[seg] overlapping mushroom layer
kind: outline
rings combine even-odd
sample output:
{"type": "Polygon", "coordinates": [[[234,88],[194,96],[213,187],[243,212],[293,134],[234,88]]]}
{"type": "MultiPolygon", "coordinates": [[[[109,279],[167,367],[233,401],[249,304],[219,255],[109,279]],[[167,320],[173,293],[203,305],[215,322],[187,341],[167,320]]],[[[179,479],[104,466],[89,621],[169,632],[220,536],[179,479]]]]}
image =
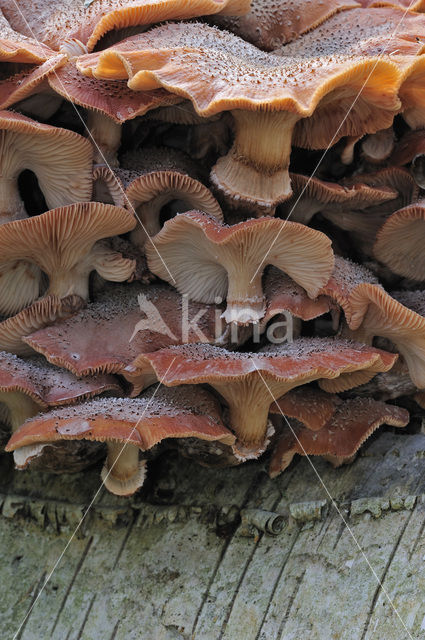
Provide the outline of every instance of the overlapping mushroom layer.
{"type": "Polygon", "coordinates": [[[43,0],[0,1],[0,337],[0,417],[14,431],[5,450],[14,452],[16,467],[79,472],[103,458],[102,483],[116,495],[129,496],[143,486],[147,463],[172,449],[203,464],[229,466],[271,453],[270,476],[283,472],[297,454],[323,456],[336,466],[348,462],[378,426],[404,427],[410,418],[404,406],[425,407],[425,263],[422,253],[425,224],[425,99],[425,19],[423,2],[351,0],[331,2],[251,0],[145,0],[63,0],[50,6],[43,0]]]}

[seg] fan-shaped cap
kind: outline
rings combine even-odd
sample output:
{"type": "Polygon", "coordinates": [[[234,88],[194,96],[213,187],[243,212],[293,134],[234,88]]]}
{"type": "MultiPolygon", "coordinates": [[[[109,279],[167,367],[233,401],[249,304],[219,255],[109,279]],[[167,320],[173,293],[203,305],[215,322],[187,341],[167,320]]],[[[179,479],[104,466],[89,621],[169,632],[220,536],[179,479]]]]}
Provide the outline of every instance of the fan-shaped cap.
{"type": "Polygon", "coordinates": [[[199,212],[190,212],[179,215],[165,223],[163,228],[145,248],[149,267],[153,273],[166,280],[170,280],[170,276],[158,259],[158,250],[162,256],[174,278],[174,283],[181,293],[187,293],[191,299],[203,302],[212,302],[219,298],[227,297],[227,308],[224,314],[225,321],[245,324],[258,321],[264,314],[264,299],[261,281],[262,271],[267,264],[273,264],[287,274],[297,283],[305,289],[310,297],[314,298],[329,278],[333,265],[333,255],[329,240],[324,234],[299,224],[273,218],[252,219],[232,226],[225,226],[213,218],[199,212]]]}
{"type": "Polygon", "coordinates": [[[425,317],[408,308],[391,296],[381,287],[371,284],[359,284],[350,296],[350,303],[352,312],[349,324],[354,339],[371,342],[374,336],[379,336],[389,339],[396,347],[406,361],[411,379],[418,388],[425,388],[425,317]]]}
{"type": "Polygon", "coordinates": [[[24,337],[61,319],[66,318],[78,312],[85,303],[79,296],[72,295],[61,299],[56,296],[49,296],[35,302],[15,315],[6,319],[0,318],[0,350],[10,352],[20,356],[33,354],[32,349],[22,341],[24,337]]]}
{"type": "Polygon", "coordinates": [[[303,423],[309,430],[318,431],[329,422],[338,406],[342,401],[337,395],[326,393],[318,389],[306,387],[299,387],[291,391],[274,402],[270,407],[270,413],[277,415],[283,414],[298,421],[303,423]]]}
{"type": "Polygon", "coordinates": [[[153,353],[138,356],[124,372],[124,376],[134,385],[134,394],[157,379],[167,386],[187,384],[209,384],[224,397],[229,406],[231,426],[237,434],[240,445],[239,450],[242,455],[250,454],[255,457],[264,450],[263,444],[266,437],[267,417],[271,403],[295,387],[323,378],[333,379],[343,374],[352,374],[358,371],[375,369],[370,378],[379,370],[388,370],[395,361],[394,355],[360,344],[338,339],[301,338],[285,345],[270,345],[255,353],[230,352],[212,345],[186,345],[166,348],[153,353]]]}
{"type": "Polygon", "coordinates": [[[0,127],[2,131],[3,147],[2,178],[0,182],[0,213],[5,221],[25,216],[24,207],[18,192],[17,181],[20,172],[26,169],[32,170],[36,175],[47,204],[49,208],[57,207],[75,202],[88,201],[91,195],[92,148],[89,141],[71,131],[37,122],[17,113],[6,111],[0,111],[0,127]]]}
{"type": "Polygon", "coordinates": [[[57,368],[38,355],[24,360],[18,356],[5,352],[0,352],[0,389],[1,393],[10,392],[19,392],[29,396],[42,408],[72,403],[87,398],[109,391],[121,394],[121,388],[113,376],[101,375],[94,377],[77,378],[70,372],[57,368]]]}
{"type": "MultiPolygon", "coordinates": [[[[138,217],[142,224],[137,226],[130,236],[133,243],[142,248],[147,240],[147,236],[152,236],[161,230],[160,217],[162,207],[177,199],[179,212],[192,209],[200,210],[218,219],[223,221],[223,214],[220,206],[207,187],[201,182],[199,172],[194,162],[184,153],[171,149],[160,147],[144,147],[143,154],[126,154],[122,160],[122,167],[128,170],[127,178],[124,182],[126,187],[125,193],[128,206],[135,209],[138,217]]],[[[125,177],[124,170],[121,175],[125,177]]]]}
{"type": "Polygon", "coordinates": [[[242,15],[249,10],[249,0],[192,0],[188,2],[181,0],[97,0],[85,4],[78,0],[57,0],[53,5],[41,0],[19,0],[19,5],[8,0],[1,0],[0,6],[11,24],[20,32],[34,34],[37,39],[55,49],[59,49],[66,41],[78,41],[90,51],[103,36],[111,30],[117,30],[133,26],[141,26],[169,20],[180,20],[217,13],[228,15],[242,15]]]}
{"type": "Polygon", "coordinates": [[[363,254],[367,256],[373,256],[373,245],[378,231],[388,216],[394,211],[414,201],[418,193],[418,189],[413,178],[407,170],[396,167],[390,167],[371,174],[359,174],[353,178],[346,178],[341,181],[343,185],[350,188],[359,181],[378,191],[382,189],[389,189],[395,191],[397,195],[395,199],[379,204],[374,204],[364,209],[357,209],[340,212],[330,209],[322,211],[322,215],[338,227],[350,233],[350,242],[363,254]]]}
{"type": "Polygon", "coordinates": [[[97,241],[111,236],[125,233],[134,228],[136,221],[131,213],[118,207],[91,202],[72,205],[51,210],[38,216],[0,226],[0,247],[1,263],[7,264],[18,259],[34,262],[49,276],[49,286],[48,293],[62,297],[72,294],[77,294],[84,298],[88,298],[88,280],[90,272],[95,270],[107,280],[122,281],[130,278],[135,268],[135,261],[124,259],[117,253],[97,241]]]}
{"type": "MultiPolygon", "coordinates": [[[[307,34],[281,50],[278,55],[262,52],[233,35],[202,24],[178,24],[166,25],[129,39],[102,52],[81,57],[77,64],[84,74],[105,78],[129,79],[129,87],[137,91],[163,87],[176,94],[189,98],[200,115],[209,116],[230,109],[234,119],[235,139],[230,152],[218,161],[211,173],[212,182],[232,204],[245,204],[255,210],[262,208],[270,210],[291,195],[288,167],[294,126],[296,145],[317,148],[325,147],[343,136],[373,132],[391,124],[394,114],[400,107],[397,91],[403,77],[401,70],[389,59],[378,58],[382,48],[381,41],[370,46],[371,36],[390,28],[387,23],[390,15],[376,20],[355,20],[356,28],[346,29],[346,22],[337,25],[339,35],[335,37],[335,24],[321,35],[307,34]],[[322,100],[319,117],[310,119],[322,100]],[[301,124],[295,125],[301,118],[310,118],[301,124]]],[[[418,24],[408,20],[407,31],[420,29],[418,24]]],[[[411,46],[416,54],[420,45],[411,46]]]]}
{"type": "Polygon", "coordinates": [[[275,267],[270,267],[264,277],[263,288],[266,301],[266,307],[264,316],[261,321],[261,326],[265,326],[272,318],[285,312],[289,312],[292,315],[304,321],[308,321],[317,317],[330,311],[333,305],[331,301],[328,297],[321,295],[314,299],[309,298],[305,290],[287,275],[275,267]]]}
{"type": "Polygon", "coordinates": [[[107,204],[112,204],[119,207],[125,207],[126,201],[124,184],[120,177],[123,172],[119,169],[112,170],[109,166],[103,164],[98,164],[93,166],[93,184],[92,201],[101,202],[107,204]]]}
{"type": "Polygon", "coordinates": [[[139,461],[139,449],[146,451],[162,441],[171,438],[193,438],[232,445],[235,436],[223,425],[219,404],[213,396],[199,387],[189,386],[178,390],[161,388],[136,399],[106,398],[48,412],[28,421],[16,432],[7,445],[9,451],[26,447],[21,456],[26,464],[35,446],[65,440],[82,439],[108,442],[108,457],[102,472],[102,477],[108,490],[119,495],[129,495],[144,483],[144,461],[139,461]]]}
{"type": "Polygon", "coordinates": [[[221,337],[215,335],[216,311],[214,305],[203,305],[188,302],[174,290],[164,285],[155,285],[143,286],[135,283],[131,285],[109,288],[99,294],[97,300],[68,320],[64,320],[25,337],[25,343],[44,356],[51,362],[72,371],[76,375],[87,375],[99,372],[120,373],[138,354],[148,352],[182,342],[213,341],[221,337]]]}
{"type": "Polygon", "coordinates": [[[385,185],[372,186],[362,182],[360,175],[358,181],[346,186],[331,182],[323,181],[315,177],[310,177],[298,174],[290,174],[293,193],[290,199],[279,207],[279,212],[282,217],[290,216],[291,221],[308,224],[313,216],[319,212],[334,212],[336,217],[342,216],[345,211],[350,211],[354,209],[363,209],[374,205],[378,205],[395,199],[398,193],[395,189],[385,185]]]}
{"type": "Polygon", "coordinates": [[[145,114],[150,110],[165,105],[174,104],[181,101],[179,97],[172,94],[163,89],[159,89],[148,92],[137,92],[131,91],[124,80],[106,81],[87,77],[80,73],[75,64],[75,60],[70,60],[48,77],[48,83],[53,90],[64,98],[85,108],[100,112],[119,124],[145,114]]]}
{"type": "Polygon", "coordinates": [[[286,0],[277,3],[272,0],[254,0],[249,13],[240,17],[229,17],[219,16],[209,19],[215,24],[239,36],[263,50],[270,51],[277,49],[283,45],[294,40],[303,34],[317,27],[337,12],[359,7],[359,3],[354,0],[328,0],[324,2],[311,2],[307,0],[298,0],[294,1],[286,0]]]}
{"type": "Polygon", "coordinates": [[[408,206],[392,214],[379,230],[374,247],[374,253],[377,259],[388,267],[395,273],[411,279],[421,281],[425,280],[425,257],[423,249],[425,234],[425,201],[421,200],[416,203],[408,206]]]}
{"type": "Polygon", "coordinates": [[[285,431],[276,444],[269,467],[269,473],[271,477],[275,477],[287,468],[296,454],[330,456],[344,459],[351,458],[370,435],[383,424],[399,427],[405,427],[409,421],[409,414],[405,409],[373,400],[369,398],[356,398],[341,402],[336,408],[335,412],[329,422],[318,431],[312,431],[298,422],[291,422],[292,432],[285,423],[285,431]]]}
{"type": "Polygon", "coordinates": [[[58,72],[59,67],[66,61],[66,56],[59,54],[50,58],[45,62],[39,65],[33,66],[29,66],[25,64],[19,65],[18,69],[14,68],[18,65],[12,65],[13,70],[9,68],[9,65],[4,65],[1,70],[0,93],[0,109],[3,110],[21,101],[35,93],[41,92],[45,86],[45,79],[54,71],[58,72]]]}
{"type": "Polygon", "coordinates": [[[2,10],[0,8],[0,61],[35,64],[43,63],[56,53],[45,45],[31,37],[28,37],[13,29],[5,17],[2,10]]]}

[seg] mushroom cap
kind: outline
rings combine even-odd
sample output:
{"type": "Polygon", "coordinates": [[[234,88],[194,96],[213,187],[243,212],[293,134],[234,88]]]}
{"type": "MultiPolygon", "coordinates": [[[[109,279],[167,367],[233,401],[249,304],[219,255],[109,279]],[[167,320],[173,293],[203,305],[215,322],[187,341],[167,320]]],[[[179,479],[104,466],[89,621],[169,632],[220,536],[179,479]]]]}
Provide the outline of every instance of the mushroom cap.
{"type": "Polygon", "coordinates": [[[425,0],[357,0],[364,8],[385,7],[396,7],[405,8],[413,12],[421,12],[425,11],[425,0]]]}
{"type": "Polygon", "coordinates": [[[2,9],[5,7],[1,6],[0,11],[0,61],[36,64],[43,63],[56,53],[49,48],[49,47],[31,37],[29,37],[20,32],[13,29],[4,15],[2,9]]]}
{"type": "Polygon", "coordinates": [[[303,423],[309,430],[318,431],[328,423],[332,417],[338,405],[342,402],[337,395],[325,393],[319,389],[311,388],[304,386],[292,390],[271,404],[270,414],[283,414],[298,421],[303,423]]]}
{"type": "Polygon", "coordinates": [[[47,3],[43,0],[19,0],[19,7],[8,0],[1,0],[0,6],[11,24],[20,32],[34,34],[36,39],[58,50],[65,41],[74,40],[80,41],[90,51],[105,34],[112,30],[117,30],[133,26],[141,26],[169,20],[181,20],[210,14],[221,13],[228,15],[240,15],[249,11],[249,0],[192,0],[188,2],[181,0],[101,0],[85,5],[79,0],[56,0],[54,4],[47,3]]]}
{"type": "Polygon", "coordinates": [[[323,2],[309,2],[309,0],[281,0],[278,4],[272,0],[253,0],[249,14],[239,17],[227,17],[219,15],[208,20],[235,34],[263,50],[271,51],[280,47],[285,44],[294,40],[303,34],[317,27],[337,12],[359,7],[359,3],[354,0],[327,0],[323,2]]]}
{"type": "Polygon", "coordinates": [[[0,350],[9,352],[19,356],[32,354],[33,350],[21,340],[26,336],[36,331],[61,319],[66,318],[78,312],[85,303],[79,296],[73,295],[60,299],[56,296],[49,296],[35,302],[15,315],[6,319],[0,319],[0,350]]]}
{"type": "Polygon", "coordinates": [[[93,166],[93,185],[92,200],[110,204],[120,207],[125,207],[126,202],[124,185],[120,176],[122,172],[119,168],[114,170],[103,164],[99,164],[93,166]]]}
{"type": "Polygon", "coordinates": [[[88,401],[80,404],[57,409],[41,414],[25,422],[13,435],[7,445],[7,452],[21,447],[64,440],[85,439],[105,442],[109,441],[134,445],[145,451],[167,438],[197,438],[210,441],[216,441],[231,445],[235,441],[235,437],[222,422],[220,405],[213,395],[198,387],[188,386],[180,390],[161,388],[154,392],[148,392],[141,397],[132,399],[111,397],[88,401]]]}
{"type": "Polygon", "coordinates": [[[163,89],[159,89],[147,92],[134,92],[129,89],[125,81],[119,80],[106,81],[87,77],[80,73],[75,64],[75,60],[70,60],[48,77],[49,86],[57,93],[66,99],[85,108],[100,112],[111,118],[115,122],[119,124],[145,114],[152,109],[165,105],[174,104],[181,101],[179,97],[171,94],[163,89]]]}
{"type": "Polygon", "coordinates": [[[263,287],[266,300],[266,308],[264,316],[261,321],[261,325],[264,326],[274,317],[286,311],[290,312],[292,315],[305,321],[311,320],[330,311],[333,306],[331,300],[327,296],[321,295],[313,300],[309,298],[305,290],[284,273],[275,267],[269,267],[264,277],[263,287]]]}
{"type": "Polygon", "coordinates": [[[279,212],[282,217],[289,216],[291,220],[307,224],[315,213],[325,211],[335,211],[336,216],[341,216],[343,212],[355,209],[363,209],[375,205],[379,205],[397,198],[398,193],[394,188],[384,185],[372,186],[361,181],[361,177],[350,185],[342,185],[332,182],[324,181],[314,177],[310,177],[298,174],[290,174],[293,194],[286,202],[279,207],[279,212]]]}
{"type": "Polygon", "coordinates": [[[134,209],[143,204],[152,203],[153,208],[155,199],[158,198],[158,211],[166,202],[166,198],[170,201],[176,199],[183,201],[191,209],[198,209],[220,220],[223,220],[223,213],[220,206],[208,188],[200,181],[199,170],[194,162],[185,154],[176,150],[163,147],[144,147],[143,154],[126,154],[122,161],[122,167],[130,170],[126,184],[126,195],[134,209]]]}
{"type": "Polygon", "coordinates": [[[358,286],[350,296],[350,301],[352,312],[349,324],[353,337],[371,341],[374,336],[381,336],[392,341],[405,360],[412,380],[417,387],[425,388],[425,317],[408,308],[389,295],[382,287],[365,283],[358,286]]]}
{"type": "Polygon", "coordinates": [[[71,318],[63,320],[29,335],[24,338],[25,343],[53,363],[71,371],[76,375],[91,375],[99,372],[110,373],[120,373],[138,354],[148,352],[184,341],[215,340],[215,307],[186,302],[175,290],[160,284],[145,286],[134,283],[126,286],[116,285],[100,293],[96,300],[71,318]],[[204,337],[199,336],[189,325],[186,337],[183,333],[184,329],[185,304],[187,308],[188,319],[192,320],[199,314],[198,326],[204,337]]]}
{"type": "Polygon", "coordinates": [[[6,64],[2,70],[5,74],[0,84],[0,109],[3,110],[37,92],[42,90],[43,86],[42,84],[50,74],[54,71],[58,72],[59,67],[66,61],[66,56],[59,54],[51,57],[42,64],[35,66],[22,65],[22,69],[18,71],[14,69],[12,74],[6,64]]]}
{"type": "Polygon", "coordinates": [[[0,130],[9,132],[7,149],[12,155],[13,166],[16,170],[31,169],[36,175],[47,204],[49,208],[57,207],[80,201],[87,201],[91,198],[92,180],[91,174],[92,168],[92,148],[90,142],[78,134],[68,130],[40,123],[17,113],[2,110],[0,114],[0,130]]]}
{"type": "Polygon", "coordinates": [[[43,409],[49,406],[56,406],[76,402],[85,398],[90,398],[103,392],[110,391],[121,394],[121,388],[113,376],[103,375],[95,377],[78,379],[71,373],[58,368],[47,362],[44,358],[37,356],[33,358],[24,360],[15,355],[0,351],[0,392],[19,392],[28,396],[43,409]]]}
{"type": "Polygon", "coordinates": [[[320,290],[320,295],[327,296],[343,309],[348,324],[351,326],[352,316],[354,312],[351,302],[351,294],[361,283],[370,283],[374,286],[380,286],[376,277],[366,268],[340,256],[335,256],[335,263],[333,272],[329,280],[320,290]]]}
{"type": "Polygon", "coordinates": [[[397,211],[389,217],[378,232],[374,247],[374,254],[379,261],[383,263],[395,273],[411,279],[421,281],[425,280],[425,256],[423,250],[423,246],[425,235],[425,200],[420,201],[397,211]]]}
{"type": "Polygon", "coordinates": [[[146,248],[148,264],[152,272],[167,281],[171,278],[158,258],[157,249],[163,256],[175,280],[175,285],[181,293],[186,293],[193,299],[204,302],[212,302],[218,297],[225,297],[227,289],[227,278],[226,269],[235,268],[246,272],[246,277],[254,277],[263,265],[272,264],[286,273],[297,283],[305,289],[310,297],[314,298],[329,278],[333,267],[333,256],[330,240],[322,233],[299,224],[268,217],[247,220],[231,226],[224,225],[215,219],[200,212],[193,211],[181,214],[169,220],[146,248]]]}
{"type": "Polygon", "coordinates": [[[290,343],[266,346],[256,353],[244,352],[232,352],[214,345],[202,344],[190,344],[164,348],[153,353],[141,354],[123,372],[124,377],[134,384],[134,392],[142,388],[156,379],[166,386],[173,386],[185,384],[206,384],[238,382],[252,377],[289,383],[295,387],[315,379],[333,379],[343,374],[372,369],[389,370],[397,356],[363,344],[335,338],[300,338],[290,343]]]}
{"type": "Polygon", "coordinates": [[[373,400],[369,398],[356,398],[343,401],[337,406],[333,415],[327,424],[317,431],[313,431],[301,424],[296,422],[291,423],[292,433],[284,424],[285,431],[276,444],[269,467],[269,473],[271,477],[275,477],[281,472],[288,467],[295,454],[306,455],[336,456],[340,458],[350,458],[376,429],[383,424],[399,427],[405,427],[409,421],[409,413],[405,409],[373,400]]]}
{"type": "MultiPolygon", "coordinates": [[[[281,50],[280,55],[262,52],[232,34],[201,24],[168,24],[126,40],[101,52],[80,57],[76,65],[85,75],[108,79],[128,79],[129,88],[137,91],[161,87],[191,100],[200,115],[210,116],[229,109],[287,111],[303,117],[311,116],[320,101],[331,92],[341,86],[347,94],[350,87],[356,92],[363,85],[363,98],[369,106],[367,125],[363,117],[360,125],[354,125],[359,116],[356,105],[338,133],[339,137],[356,133],[373,132],[392,122],[394,113],[399,109],[397,90],[402,78],[401,72],[391,60],[378,59],[373,46],[369,47],[370,34],[381,31],[390,16],[384,15],[373,25],[370,20],[361,26],[363,30],[347,29],[344,22],[339,37],[329,31],[326,41],[322,38],[320,47],[315,35],[307,34],[281,50]],[[360,34],[367,36],[362,47],[358,41],[360,34]]],[[[324,132],[315,127],[315,135],[322,140],[324,132]]],[[[309,145],[315,146],[316,142],[309,133],[309,145]]],[[[421,27],[415,23],[415,31],[421,27]]]]}
{"type": "Polygon", "coordinates": [[[395,137],[393,128],[389,126],[389,128],[378,131],[365,137],[361,144],[362,154],[367,161],[378,164],[383,163],[391,154],[394,147],[395,137]]]}
{"type": "MultiPolygon", "coordinates": [[[[392,154],[389,160],[391,164],[399,166],[403,165],[410,164],[410,171],[419,187],[425,188],[425,129],[417,130],[409,131],[403,135],[396,145],[392,154]]],[[[410,202],[406,202],[403,204],[410,204],[410,202]]]]}
{"type": "Polygon", "coordinates": [[[127,232],[134,228],[136,221],[132,214],[124,209],[100,203],[86,202],[53,209],[37,216],[8,223],[0,227],[0,248],[1,262],[6,264],[17,259],[33,261],[51,277],[60,269],[70,269],[81,261],[91,250],[98,240],[127,232]]]}

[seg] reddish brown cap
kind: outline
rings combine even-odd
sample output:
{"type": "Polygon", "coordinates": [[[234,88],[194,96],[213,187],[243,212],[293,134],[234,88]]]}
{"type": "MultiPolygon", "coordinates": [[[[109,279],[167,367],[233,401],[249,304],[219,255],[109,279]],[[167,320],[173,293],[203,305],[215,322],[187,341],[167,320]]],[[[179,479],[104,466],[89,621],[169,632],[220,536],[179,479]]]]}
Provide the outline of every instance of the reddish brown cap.
{"type": "Polygon", "coordinates": [[[305,425],[309,429],[313,431],[317,431],[330,421],[338,405],[342,402],[337,395],[325,393],[319,389],[311,388],[305,386],[294,389],[271,404],[270,411],[271,414],[279,415],[283,414],[291,418],[294,418],[305,425]]]}
{"type": "Polygon", "coordinates": [[[311,298],[316,297],[320,289],[327,281],[332,271],[334,259],[330,241],[324,234],[300,224],[272,218],[251,219],[232,226],[227,226],[201,212],[188,212],[177,216],[166,222],[163,228],[145,248],[150,270],[163,279],[170,281],[170,271],[173,276],[175,285],[181,293],[186,293],[192,299],[204,302],[213,302],[218,298],[227,298],[227,308],[223,316],[227,322],[246,324],[258,321],[264,314],[264,299],[261,278],[265,265],[272,264],[282,270],[307,291],[311,298]],[[163,261],[158,258],[158,252],[162,255],[163,261]],[[163,267],[166,262],[169,271],[163,267]]]}
{"type": "Polygon", "coordinates": [[[33,38],[31,33],[27,36],[20,32],[13,29],[5,17],[2,10],[6,8],[4,0],[0,5],[0,61],[35,64],[43,63],[56,53],[49,48],[49,47],[33,38]]]}
{"type": "Polygon", "coordinates": [[[0,350],[5,351],[19,355],[29,355],[33,353],[32,349],[22,341],[23,338],[42,328],[52,324],[58,320],[68,317],[79,311],[85,302],[78,296],[72,295],[61,299],[56,296],[49,296],[35,302],[30,306],[24,309],[16,315],[6,319],[0,319],[0,350]]]}
{"type": "Polygon", "coordinates": [[[76,41],[87,50],[91,51],[102,37],[111,30],[117,30],[133,26],[142,26],[170,20],[180,20],[218,13],[226,15],[242,15],[249,10],[249,0],[191,0],[190,2],[169,0],[161,2],[154,0],[104,0],[100,3],[91,1],[84,3],[79,0],[57,0],[52,5],[43,0],[19,0],[19,5],[8,0],[1,0],[0,6],[9,21],[19,32],[34,36],[39,41],[48,45],[54,49],[58,49],[69,41],[76,41]]]}
{"type": "Polygon", "coordinates": [[[88,306],[73,317],[40,330],[24,338],[25,343],[44,356],[51,362],[72,371],[76,375],[90,375],[98,372],[119,373],[139,354],[183,342],[213,341],[221,337],[215,335],[216,308],[212,305],[201,305],[197,303],[190,303],[174,290],[164,285],[155,285],[143,286],[135,283],[130,285],[111,287],[100,293],[96,301],[88,306]]]}
{"type": "Polygon", "coordinates": [[[185,345],[162,349],[156,352],[139,356],[124,372],[125,377],[134,385],[134,393],[158,380],[167,386],[186,384],[209,384],[221,394],[229,405],[231,425],[237,435],[242,448],[249,448],[252,455],[262,452],[266,433],[269,408],[272,402],[294,388],[318,379],[334,379],[344,374],[347,378],[359,371],[369,371],[371,378],[376,372],[390,369],[397,356],[367,346],[339,339],[301,338],[285,345],[271,345],[255,353],[232,352],[210,345],[185,345]]]}
{"type": "Polygon", "coordinates": [[[369,398],[356,398],[351,400],[347,400],[338,405],[330,421],[318,431],[312,431],[301,424],[296,422],[291,422],[292,432],[285,421],[283,425],[284,432],[276,444],[270,464],[269,473],[271,477],[275,477],[289,466],[295,454],[308,455],[334,456],[342,459],[352,457],[369,436],[382,424],[387,424],[397,427],[405,427],[409,421],[409,414],[405,409],[373,400],[369,398]]]}
{"type": "Polygon", "coordinates": [[[271,0],[255,0],[252,4],[251,11],[246,15],[239,17],[227,17],[221,16],[213,17],[209,21],[239,36],[263,50],[270,51],[277,49],[283,45],[294,40],[303,34],[315,28],[340,11],[359,7],[359,3],[354,0],[327,0],[313,3],[308,0],[286,0],[276,3],[271,0]]]}
{"type": "MultiPolygon", "coordinates": [[[[363,20],[362,10],[353,9],[356,28],[347,29],[345,21],[336,16],[311,33],[306,34],[280,50],[278,55],[262,52],[230,33],[216,30],[204,24],[169,24],[129,39],[102,52],[81,57],[77,64],[83,73],[106,79],[127,79],[132,90],[149,90],[162,87],[178,95],[190,98],[200,115],[209,116],[231,109],[234,120],[235,138],[229,153],[218,160],[211,173],[211,179],[214,185],[233,206],[243,204],[256,211],[263,209],[268,213],[291,195],[288,167],[293,135],[295,145],[311,148],[323,148],[346,135],[370,133],[389,125],[400,106],[397,94],[403,75],[394,62],[382,59],[382,27],[400,23],[400,17],[395,9],[374,12],[374,19],[363,20]],[[350,117],[345,117],[350,106],[350,117]]],[[[409,34],[420,29],[419,24],[409,19],[403,25],[409,34]]],[[[421,47],[412,44],[409,50],[416,54],[421,47]]]]}
{"type": "Polygon", "coordinates": [[[166,439],[192,438],[231,445],[234,441],[234,436],[222,422],[220,406],[212,395],[198,387],[189,386],[178,390],[161,388],[133,400],[126,398],[106,398],[48,412],[28,421],[16,432],[7,445],[7,451],[18,450],[17,462],[21,468],[26,466],[33,457],[42,453],[39,446],[64,440],[84,439],[106,442],[108,447],[108,457],[102,471],[102,478],[108,490],[118,495],[131,495],[143,484],[145,473],[145,461],[139,461],[139,450],[146,451],[166,439]]]}
{"type": "Polygon", "coordinates": [[[0,109],[5,109],[34,94],[45,90],[45,81],[49,74],[58,69],[66,61],[66,56],[60,54],[51,57],[45,62],[39,65],[30,67],[26,64],[18,65],[19,70],[15,69],[16,65],[10,65],[13,69],[9,69],[9,65],[5,65],[1,71],[2,75],[0,86],[0,109]]]}

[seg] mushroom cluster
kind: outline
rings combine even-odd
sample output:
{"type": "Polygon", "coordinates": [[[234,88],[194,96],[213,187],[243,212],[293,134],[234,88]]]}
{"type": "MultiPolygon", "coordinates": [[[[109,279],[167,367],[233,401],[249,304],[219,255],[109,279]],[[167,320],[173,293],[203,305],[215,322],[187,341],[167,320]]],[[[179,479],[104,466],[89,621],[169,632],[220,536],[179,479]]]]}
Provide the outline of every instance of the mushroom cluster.
{"type": "Polygon", "coordinates": [[[425,7],[424,1],[314,0],[101,0],[0,0],[0,413],[4,452],[12,452],[17,469],[40,469],[57,473],[80,471],[102,460],[101,480],[114,495],[129,496],[143,485],[149,461],[172,451],[205,465],[232,466],[265,456],[272,478],[288,467],[296,454],[321,456],[336,466],[350,462],[366,439],[380,426],[406,427],[410,409],[421,415],[425,406],[425,194],[425,7]]]}

